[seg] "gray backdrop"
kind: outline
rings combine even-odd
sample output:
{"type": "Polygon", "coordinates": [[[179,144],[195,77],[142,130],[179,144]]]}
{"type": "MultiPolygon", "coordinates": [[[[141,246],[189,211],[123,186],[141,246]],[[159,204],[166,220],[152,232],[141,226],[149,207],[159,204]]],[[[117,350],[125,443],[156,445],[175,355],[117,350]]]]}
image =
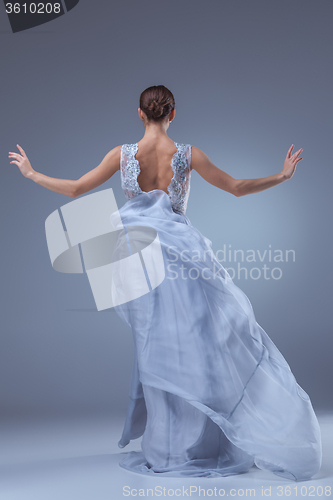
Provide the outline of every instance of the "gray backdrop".
{"type": "MultiPolygon", "coordinates": [[[[137,115],[140,92],[150,85],[165,84],[175,94],[177,114],[168,134],[175,141],[193,144],[203,150],[217,166],[237,178],[265,177],[281,171],[289,145],[305,149],[293,179],[264,192],[237,198],[210,185],[193,171],[187,214],[193,225],[212,241],[215,253],[225,247],[238,250],[295,250],[295,262],[265,262],[270,268],[278,266],[283,273],[281,279],[245,279],[245,272],[233,281],[248,294],[258,321],[287,359],[299,384],[309,393],[315,409],[331,409],[332,351],[332,271],[331,262],[332,166],[330,146],[332,135],[332,25],[333,3],[329,0],[229,1],[219,0],[120,0],[81,1],[71,12],[47,24],[13,35],[2,6],[0,10],[1,92],[1,310],[1,412],[3,417],[125,413],[133,356],[132,335],[113,310],[97,312],[87,275],[59,274],[52,269],[46,244],[44,224],[48,215],[72,199],[49,191],[23,177],[15,164],[9,164],[8,154],[19,143],[25,150],[35,170],[54,177],[76,179],[99,164],[108,151],[117,145],[140,140],[145,130],[137,115]]],[[[118,173],[95,191],[112,187],[119,207],[126,203],[118,173]]],[[[264,266],[259,262],[241,264],[248,269],[264,266]]],[[[232,268],[238,264],[231,262],[222,264],[232,268]]]]}

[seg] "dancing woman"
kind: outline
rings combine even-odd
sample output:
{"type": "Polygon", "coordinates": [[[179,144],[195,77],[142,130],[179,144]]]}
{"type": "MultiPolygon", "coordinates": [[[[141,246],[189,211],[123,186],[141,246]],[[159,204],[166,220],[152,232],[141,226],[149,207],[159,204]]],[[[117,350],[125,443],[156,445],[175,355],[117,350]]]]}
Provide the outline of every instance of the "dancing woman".
{"type": "MultiPolygon", "coordinates": [[[[165,267],[165,278],[161,284],[139,298],[115,306],[116,312],[132,330],[135,352],[128,409],[123,432],[118,444],[121,448],[142,435],[141,452],[128,452],[119,465],[129,470],[149,475],[218,477],[247,472],[253,465],[294,481],[312,478],[321,468],[322,452],[320,428],[308,394],[299,386],[286,360],[266,333],[256,321],[249,299],[233,282],[228,273],[212,254],[211,241],[195,228],[185,214],[190,190],[191,173],[194,169],[207,182],[238,197],[266,190],[293,177],[302,149],[293,154],[293,145],[289,148],[281,172],[270,176],[256,179],[236,179],[213,164],[204,152],[193,146],[172,141],[166,133],[175,116],[175,102],[173,93],[162,85],[147,88],[140,96],[139,116],[145,128],[145,134],[139,142],[115,147],[104,158],[100,164],[77,180],[57,179],[46,176],[33,169],[24,150],[17,144],[20,153],[8,153],[25,177],[52,191],[75,198],[101,185],[120,169],[121,182],[127,201],[119,211],[123,227],[146,226],[157,230],[165,267]],[[184,253],[194,256],[183,260],[184,253]]],[[[117,228],[117,221],[111,213],[110,222],[117,228]]],[[[211,219],[218,216],[212,212],[211,219]]]]}

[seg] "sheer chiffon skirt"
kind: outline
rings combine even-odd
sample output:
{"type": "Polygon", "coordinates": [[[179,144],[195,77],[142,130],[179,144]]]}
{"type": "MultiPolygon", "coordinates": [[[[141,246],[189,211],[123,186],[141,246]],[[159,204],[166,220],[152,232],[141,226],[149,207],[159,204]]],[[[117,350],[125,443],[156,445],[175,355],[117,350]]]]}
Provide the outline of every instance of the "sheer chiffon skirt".
{"type": "MultiPolygon", "coordinates": [[[[149,475],[218,477],[244,473],[254,466],[293,481],[311,479],[321,468],[322,452],[320,428],[308,394],[298,384],[286,360],[266,333],[256,321],[249,299],[233,282],[227,272],[214,256],[211,242],[196,229],[184,214],[173,212],[168,194],[158,189],[132,198],[115,214],[110,215],[114,228],[140,226],[149,226],[157,231],[164,261],[165,277],[161,284],[138,298],[115,306],[116,311],[123,321],[129,325],[133,335],[135,350],[128,409],[123,432],[118,445],[123,449],[131,440],[142,436],[142,452],[129,452],[118,465],[132,471],[149,475]]],[[[124,234],[120,231],[114,257],[120,259],[124,250],[124,234]]]]}

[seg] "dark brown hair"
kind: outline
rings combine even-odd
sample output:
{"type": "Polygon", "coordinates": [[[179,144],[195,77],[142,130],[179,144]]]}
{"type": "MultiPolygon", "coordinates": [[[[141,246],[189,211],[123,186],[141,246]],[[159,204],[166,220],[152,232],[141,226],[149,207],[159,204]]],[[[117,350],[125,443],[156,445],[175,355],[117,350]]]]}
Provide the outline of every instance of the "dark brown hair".
{"type": "Polygon", "coordinates": [[[157,86],[152,86],[146,89],[141,93],[140,100],[140,107],[143,112],[147,115],[148,120],[160,121],[167,117],[175,107],[175,102],[174,97],[171,91],[161,84],[157,86]]]}

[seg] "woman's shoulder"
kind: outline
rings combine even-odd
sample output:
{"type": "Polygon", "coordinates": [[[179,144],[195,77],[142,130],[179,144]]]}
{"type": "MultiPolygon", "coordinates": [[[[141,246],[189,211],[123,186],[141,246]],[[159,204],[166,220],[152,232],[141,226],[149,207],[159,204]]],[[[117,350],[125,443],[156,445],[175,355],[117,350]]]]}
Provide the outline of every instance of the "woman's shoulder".
{"type": "Polygon", "coordinates": [[[158,144],[147,143],[142,140],[138,142],[128,142],[116,147],[113,151],[117,152],[121,154],[135,154],[138,150],[143,151],[147,153],[154,151],[162,151],[166,149],[171,150],[176,146],[177,150],[181,153],[186,153],[191,156],[191,152],[193,155],[193,150],[197,155],[200,150],[189,143],[172,140],[168,143],[162,144],[164,145],[158,144]]]}
{"type": "Polygon", "coordinates": [[[212,162],[205,152],[199,148],[193,145],[191,147],[191,167],[202,175],[203,171],[208,169],[217,168],[212,162]]]}
{"type": "Polygon", "coordinates": [[[191,145],[192,160],[193,158],[195,162],[196,161],[206,161],[208,158],[206,154],[199,148],[193,145],[191,145]]]}

